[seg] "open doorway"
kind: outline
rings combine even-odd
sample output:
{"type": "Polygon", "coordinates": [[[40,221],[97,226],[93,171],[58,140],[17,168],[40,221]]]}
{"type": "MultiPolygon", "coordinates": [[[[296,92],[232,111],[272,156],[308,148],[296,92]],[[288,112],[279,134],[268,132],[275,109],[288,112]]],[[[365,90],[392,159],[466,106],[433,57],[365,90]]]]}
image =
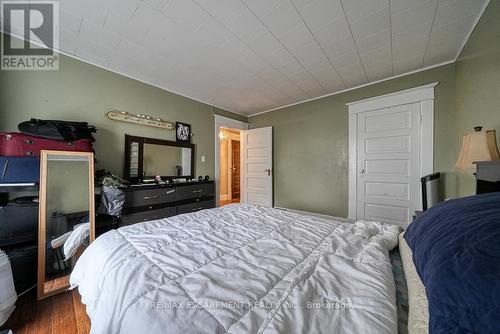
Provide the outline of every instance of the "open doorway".
{"type": "Polygon", "coordinates": [[[240,181],[241,177],[240,164],[240,145],[241,139],[240,134],[240,130],[221,127],[219,134],[219,164],[220,188],[219,196],[220,206],[240,202],[240,181]]]}

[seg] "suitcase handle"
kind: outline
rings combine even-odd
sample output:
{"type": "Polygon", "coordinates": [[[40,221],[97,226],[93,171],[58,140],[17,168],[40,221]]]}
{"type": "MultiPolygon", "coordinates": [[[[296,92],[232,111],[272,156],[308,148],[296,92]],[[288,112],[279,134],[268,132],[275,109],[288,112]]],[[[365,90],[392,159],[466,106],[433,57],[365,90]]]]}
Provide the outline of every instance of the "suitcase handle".
{"type": "Polygon", "coordinates": [[[9,161],[8,159],[5,163],[2,174],[2,179],[4,179],[6,174],[9,161]]]}

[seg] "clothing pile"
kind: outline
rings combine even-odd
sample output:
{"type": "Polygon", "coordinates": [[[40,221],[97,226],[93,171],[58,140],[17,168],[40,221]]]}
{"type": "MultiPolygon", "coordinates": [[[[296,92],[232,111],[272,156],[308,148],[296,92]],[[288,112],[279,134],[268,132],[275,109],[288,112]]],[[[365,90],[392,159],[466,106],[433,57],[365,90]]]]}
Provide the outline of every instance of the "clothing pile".
{"type": "Polygon", "coordinates": [[[8,256],[0,249],[0,326],[4,324],[13,311],[15,307],[15,303],[17,299],[17,295],[15,290],[12,273],[10,262],[8,256]]]}

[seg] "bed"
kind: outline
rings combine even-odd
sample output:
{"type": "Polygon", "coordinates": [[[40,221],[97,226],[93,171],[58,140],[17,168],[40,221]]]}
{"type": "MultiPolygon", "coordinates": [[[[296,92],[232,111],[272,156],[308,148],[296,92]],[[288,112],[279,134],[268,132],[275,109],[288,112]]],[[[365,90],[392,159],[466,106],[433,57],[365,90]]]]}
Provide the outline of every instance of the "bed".
{"type": "Polygon", "coordinates": [[[141,333],[146,329],[150,333],[398,333],[395,284],[388,252],[398,244],[399,227],[387,224],[361,221],[351,224],[275,209],[243,204],[234,204],[218,208],[129,226],[108,232],[96,239],[81,256],[70,278],[71,288],[77,287],[92,323],[91,333],[141,333]]]}

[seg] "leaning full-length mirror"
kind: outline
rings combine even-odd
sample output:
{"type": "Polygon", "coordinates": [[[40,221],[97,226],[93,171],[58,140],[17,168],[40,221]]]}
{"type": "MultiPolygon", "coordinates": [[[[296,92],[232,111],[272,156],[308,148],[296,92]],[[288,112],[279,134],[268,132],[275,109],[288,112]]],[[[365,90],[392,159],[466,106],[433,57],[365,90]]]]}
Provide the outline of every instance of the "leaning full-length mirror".
{"type": "Polygon", "coordinates": [[[40,179],[39,227],[38,254],[38,300],[68,289],[69,283],[69,276],[76,261],[87,245],[95,239],[94,183],[94,162],[92,153],[54,151],[42,151],[41,156],[40,179]]]}

